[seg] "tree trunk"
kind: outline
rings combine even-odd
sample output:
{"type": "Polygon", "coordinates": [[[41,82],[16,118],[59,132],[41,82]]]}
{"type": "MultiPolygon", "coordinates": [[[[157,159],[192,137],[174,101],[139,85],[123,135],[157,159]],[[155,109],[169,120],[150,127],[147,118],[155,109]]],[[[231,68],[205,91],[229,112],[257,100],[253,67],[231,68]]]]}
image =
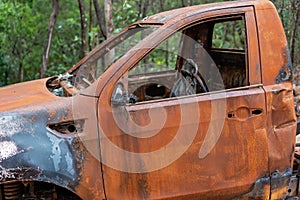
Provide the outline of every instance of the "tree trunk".
{"type": "Polygon", "coordinates": [[[145,18],[147,15],[147,13],[149,2],[150,1],[146,0],[144,3],[142,14],[142,18],[145,18]]]}
{"type": "MultiPolygon", "coordinates": [[[[104,5],[105,10],[106,28],[106,34],[107,38],[109,38],[113,36],[114,26],[113,26],[112,9],[112,0],[105,0],[105,4],[104,5]]],[[[107,59],[107,63],[109,63],[109,65],[113,63],[115,55],[115,53],[114,49],[111,49],[107,55],[108,55],[107,59]]]]}
{"type": "Polygon", "coordinates": [[[106,34],[107,38],[110,38],[113,34],[114,28],[113,24],[112,11],[112,0],[105,0],[105,5],[104,3],[105,11],[106,27],[106,34]]]}
{"type": "Polygon", "coordinates": [[[19,67],[18,71],[19,71],[18,75],[19,73],[19,77],[17,78],[19,78],[19,82],[23,82],[24,78],[24,74],[23,65],[21,61],[21,57],[19,60],[20,60],[19,67]]]}
{"type": "Polygon", "coordinates": [[[83,58],[85,56],[86,46],[86,20],[84,10],[84,4],[82,0],[78,0],[79,9],[80,13],[81,21],[81,53],[80,57],[83,58]]]}
{"type": "Polygon", "coordinates": [[[181,1],[181,6],[184,7],[185,7],[185,3],[184,0],[181,1]]]}
{"type": "Polygon", "coordinates": [[[93,2],[95,10],[98,23],[100,30],[101,33],[105,40],[106,39],[107,39],[106,33],[105,32],[105,28],[102,23],[102,15],[101,13],[103,12],[100,8],[97,0],[93,0],[93,2]]]}
{"type": "Polygon", "coordinates": [[[163,12],[164,10],[164,1],[162,0],[160,0],[160,11],[158,12],[163,12]]]}
{"type": "MultiPolygon", "coordinates": [[[[91,33],[92,31],[93,18],[92,9],[93,5],[92,0],[89,0],[89,28],[88,32],[91,33]]],[[[88,45],[89,51],[91,51],[94,45],[91,43],[93,43],[92,41],[91,34],[88,34],[88,45]]]]}
{"type": "Polygon", "coordinates": [[[53,9],[49,20],[48,28],[48,32],[45,45],[43,56],[42,66],[41,68],[40,77],[43,78],[45,77],[48,65],[49,59],[49,55],[52,38],[54,26],[55,25],[58,12],[59,8],[59,2],[58,0],[54,0],[52,1],[53,5],[53,9]]]}
{"type": "Polygon", "coordinates": [[[144,0],[137,0],[139,1],[135,1],[138,11],[138,16],[137,14],[138,18],[142,18],[142,1],[144,0]]]}

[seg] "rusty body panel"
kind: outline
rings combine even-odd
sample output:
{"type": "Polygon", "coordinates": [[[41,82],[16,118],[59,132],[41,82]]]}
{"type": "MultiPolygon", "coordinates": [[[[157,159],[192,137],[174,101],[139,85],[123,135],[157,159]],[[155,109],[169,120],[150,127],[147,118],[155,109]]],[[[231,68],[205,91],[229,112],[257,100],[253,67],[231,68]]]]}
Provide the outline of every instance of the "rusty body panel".
{"type": "Polygon", "coordinates": [[[82,144],[81,140],[74,134],[70,135],[66,135],[50,128],[49,125],[73,120],[71,98],[59,98],[47,91],[45,80],[24,83],[6,87],[0,89],[1,97],[0,132],[1,155],[0,160],[0,182],[27,181],[49,182],[77,193],[80,196],[85,199],[94,199],[103,196],[103,188],[101,176],[101,168],[99,160],[95,159],[85,148],[82,144]]]}
{"type": "MultiPolygon", "coordinates": [[[[284,32],[274,6],[268,0],[224,2],[188,7],[157,14],[135,23],[95,49],[65,74],[55,77],[0,88],[0,195],[0,199],[5,197],[7,183],[22,183],[26,192],[27,182],[46,182],[73,192],[67,197],[87,199],[282,199],[297,195],[297,180],[293,166],[296,130],[296,119],[294,110],[291,77],[291,65],[284,32]],[[191,82],[199,87],[199,79],[204,81],[209,92],[198,92],[184,96],[170,97],[172,87],[179,73],[188,76],[181,71],[186,59],[193,59],[199,68],[190,78],[191,82]],[[177,43],[173,68],[160,71],[134,70],[142,64],[148,64],[153,52],[161,46],[166,40],[171,47],[173,41],[177,43]],[[215,48],[213,32],[218,23],[240,24],[242,40],[240,48],[215,48]],[[118,60],[113,60],[106,66],[102,64],[110,61],[109,54],[113,48],[137,33],[140,40],[121,55],[118,60]],[[181,33],[181,37],[171,40],[175,33],[181,33]],[[198,84],[194,81],[193,77],[198,77],[198,84]],[[146,35],[143,31],[150,31],[146,35]],[[218,77],[222,81],[215,81],[218,77]]],[[[50,199],[61,193],[57,188],[50,199]]]]}
{"type": "MultiPolygon", "coordinates": [[[[266,69],[262,71],[263,82],[265,86],[268,116],[267,121],[269,129],[268,131],[269,167],[270,172],[277,174],[277,172],[284,173],[285,170],[292,167],[295,147],[296,127],[296,116],[293,107],[293,92],[291,83],[292,77],[292,68],[286,41],[281,38],[285,38],[284,31],[277,13],[271,11],[275,9],[272,4],[266,2],[266,3],[257,7],[257,17],[260,41],[261,63],[266,69]],[[278,25],[275,30],[269,21],[271,20],[278,25]]],[[[275,199],[280,199],[284,198],[284,193],[277,191],[281,190],[286,191],[287,186],[289,185],[281,183],[281,187],[277,187],[276,179],[272,174],[271,179],[271,197],[275,199]]]]}
{"type": "Polygon", "coordinates": [[[1,88],[0,105],[0,111],[14,110],[20,107],[26,106],[32,104],[36,104],[58,99],[57,97],[48,92],[48,91],[46,87],[46,79],[42,79],[42,80],[27,82],[19,84],[12,85],[1,88]],[[25,94],[24,90],[27,90],[25,94]]]}
{"type": "MultiPolygon", "coordinates": [[[[222,135],[218,141],[217,145],[207,157],[200,159],[197,157],[199,150],[203,144],[204,138],[211,121],[204,117],[212,114],[210,110],[212,101],[218,101],[218,95],[212,95],[210,100],[206,100],[202,97],[198,97],[199,103],[189,102],[186,107],[191,110],[186,112],[192,113],[195,106],[199,106],[200,118],[201,122],[193,142],[185,153],[175,162],[165,168],[152,172],[140,174],[125,173],[104,166],[104,176],[105,184],[110,186],[107,190],[107,195],[112,199],[117,199],[122,195],[124,199],[157,199],[163,196],[169,199],[180,199],[185,198],[189,199],[194,195],[195,197],[210,198],[226,199],[234,197],[241,193],[246,193],[252,185],[256,178],[268,173],[268,159],[266,131],[264,121],[264,113],[258,118],[246,120],[247,116],[244,115],[244,108],[252,109],[260,106],[254,103],[264,101],[263,91],[253,95],[250,93],[244,94],[241,92],[236,96],[228,97],[227,102],[228,108],[238,108],[235,110],[228,110],[228,112],[234,112],[236,117],[225,119],[222,135]],[[214,188],[216,192],[212,193],[210,188],[214,188]],[[195,177],[190,180],[185,177],[195,177]],[[232,137],[236,138],[233,140],[229,139],[232,137]],[[129,193],[136,190],[136,193],[129,193]],[[229,128],[234,126],[236,129],[229,128]],[[117,176],[120,180],[116,181],[117,176]],[[243,134],[240,134],[243,129],[243,134]]],[[[180,124],[190,135],[194,131],[196,122],[185,122],[185,124],[179,121],[170,120],[171,116],[180,115],[180,105],[175,107],[164,105],[167,102],[157,102],[158,108],[166,109],[168,122],[166,122],[165,127],[153,138],[145,140],[138,140],[125,134],[119,129],[117,125],[106,127],[107,122],[103,121],[102,127],[104,133],[113,133],[100,141],[104,150],[110,149],[106,140],[110,140],[121,148],[129,151],[138,152],[154,151],[168,143],[176,134],[180,124]],[[155,137],[160,137],[158,143],[155,137]]],[[[145,118],[138,116],[144,114],[150,108],[142,107],[139,110],[135,109],[130,118],[140,120],[135,123],[145,124],[145,118]]],[[[120,165],[125,168],[132,165],[125,160],[120,158],[120,165]]],[[[110,113],[102,113],[101,111],[100,115],[110,116],[110,113]]],[[[268,196],[268,189],[262,196],[268,196]]],[[[164,120],[162,116],[158,121],[164,120]]],[[[177,139],[183,142],[181,137],[177,139]]],[[[144,168],[148,167],[144,162],[144,168]]],[[[159,113],[160,109],[154,110],[159,113]]],[[[109,118],[106,120],[113,120],[109,118]]],[[[105,157],[105,150],[103,157],[105,157]]]]}

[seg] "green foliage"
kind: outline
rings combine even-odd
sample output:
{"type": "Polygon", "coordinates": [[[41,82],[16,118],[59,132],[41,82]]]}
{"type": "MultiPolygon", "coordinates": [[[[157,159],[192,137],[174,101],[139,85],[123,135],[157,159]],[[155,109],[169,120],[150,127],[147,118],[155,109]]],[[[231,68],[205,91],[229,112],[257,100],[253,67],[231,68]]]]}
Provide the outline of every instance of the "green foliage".
{"type": "MultiPolygon", "coordinates": [[[[53,37],[51,45],[51,49],[49,58],[49,65],[48,70],[46,74],[47,76],[51,76],[63,73],[70,68],[80,60],[80,56],[81,34],[80,15],[79,11],[78,6],[74,1],[68,0],[60,1],[60,9],[59,9],[57,21],[55,25],[53,37]]],[[[49,16],[47,16],[47,21],[49,20],[49,16]]]]}
{"type": "MultiPolygon", "coordinates": [[[[0,86],[22,81],[25,81],[39,78],[40,70],[42,63],[42,58],[47,35],[49,19],[52,11],[52,1],[36,0],[2,0],[0,3],[0,86]]],[[[53,37],[51,45],[47,76],[57,75],[64,72],[80,60],[81,34],[80,15],[78,7],[78,2],[73,0],[59,0],[59,9],[57,21],[54,28],[53,37]]],[[[113,0],[113,10],[114,32],[116,33],[128,25],[147,16],[160,12],[185,6],[222,1],[223,0],[154,0],[150,1],[146,0],[113,0]]],[[[294,36],[292,30],[295,25],[296,11],[299,6],[296,0],[287,1],[283,0],[274,1],[284,25],[288,40],[289,45],[292,44],[292,38],[297,37],[294,46],[295,56],[294,65],[300,64],[300,58],[298,55],[300,51],[299,32],[300,34],[300,24],[298,24],[298,35],[294,36]]],[[[214,44],[217,47],[232,48],[242,49],[245,35],[242,30],[242,25],[232,26],[219,26],[214,36],[214,44]],[[232,28],[234,34],[230,34],[232,28]]],[[[88,41],[87,52],[103,41],[96,19],[94,8],[91,8],[92,12],[90,16],[89,11],[90,0],[84,0],[86,19],[88,30],[86,41],[88,41]]],[[[168,61],[166,52],[156,52],[166,56],[156,57],[153,62],[171,64],[172,60],[168,61]]],[[[99,5],[104,11],[104,0],[98,0],[99,5]]],[[[102,11],[102,16],[104,19],[104,14],[102,11]]]]}
{"type": "Polygon", "coordinates": [[[236,21],[230,21],[226,22],[216,23],[214,27],[213,38],[213,42],[212,46],[215,48],[233,49],[240,50],[244,50],[245,32],[244,24],[242,20],[238,20],[236,21]]]}
{"type": "MultiPolygon", "coordinates": [[[[46,37],[47,35],[49,18],[52,11],[52,4],[47,1],[37,0],[39,1],[14,1],[0,2],[0,55],[2,55],[0,58],[0,86],[17,82],[30,80],[39,78],[40,68],[42,63],[42,59],[46,37]]],[[[58,74],[64,72],[80,60],[79,56],[80,42],[80,20],[78,6],[75,2],[70,0],[60,1],[60,9],[51,45],[49,69],[46,74],[49,76],[58,74]]]]}
{"type": "Polygon", "coordinates": [[[298,0],[291,0],[287,1],[283,0],[270,0],[273,2],[277,9],[283,25],[286,34],[289,47],[291,51],[294,51],[293,55],[291,55],[293,60],[294,67],[300,67],[300,57],[298,56],[300,52],[300,18],[300,1],[298,0]],[[295,38],[294,43],[293,42],[293,38],[294,40],[295,38]]]}
{"type": "Polygon", "coordinates": [[[1,48],[0,50],[4,56],[1,56],[2,62],[1,72],[8,76],[0,76],[0,84],[8,84],[14,82],[33,79],[37,78],[36,74],[40,67],[35,65],[37,61],[42,55],[39,46],[42,46],[43,41],[40,37],[43,32],[41,21],[43,17],[41,13],[36,13],[33,8],[34,4],[30,2],[7,1],[6,3],[0,2],[0,44],[1,48]]]}
{"type": "Polygon", "coordinates": [[[138,6],[135,1],[123,0],[119,0],[121,1],[114,1],[114,6],[113,4],[114,9],[113,14],[113,18],[115,25],[115,30],[114,32],[116,33],[120,31],[125,27],[130,24],[136,21],[141,18],[137,9],[136,9],[138,6]]]}

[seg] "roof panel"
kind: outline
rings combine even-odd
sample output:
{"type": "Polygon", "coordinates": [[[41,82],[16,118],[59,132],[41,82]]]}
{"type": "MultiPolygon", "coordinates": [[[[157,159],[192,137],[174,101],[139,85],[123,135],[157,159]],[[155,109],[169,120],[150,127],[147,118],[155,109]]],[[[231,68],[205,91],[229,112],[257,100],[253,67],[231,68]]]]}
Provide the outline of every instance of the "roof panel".
{"type": "Polygon", "coordinates": [[[269,0],[239,0],[237,1],[230,1],[214,3],[197,5],[175,9],[163,12],[147,17],[136,23],[149,23],[149,24],[153,23],[164,24],[172,22],[173,23],[185,17],[186,16],[188,16],[205,12],[215,10],[226,8],[245,6],[260,4],[264,2],[269,0]]]}

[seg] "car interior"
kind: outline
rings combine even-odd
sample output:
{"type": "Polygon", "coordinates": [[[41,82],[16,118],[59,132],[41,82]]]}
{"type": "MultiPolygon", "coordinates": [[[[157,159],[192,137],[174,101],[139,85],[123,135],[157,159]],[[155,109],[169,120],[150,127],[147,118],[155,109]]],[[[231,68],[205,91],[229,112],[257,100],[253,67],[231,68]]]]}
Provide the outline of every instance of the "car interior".
{"type": "Polygon", "coordinates": [[[249,84],[246,64],[247,49],[245,25],[243,15],[232,16],[196,23],[186,28],[175,34],[162,43],[132,69],[122,77],[122,81],[128,94],[134,94],[134,100],[130,103],[135,103],[152,100],[196,94],[204,93],[247,86],[249,84]],[[192,62],[193,67],[184,67],[192,62]],[[217,72],[221,78],[216,77],[217,72]]]}

